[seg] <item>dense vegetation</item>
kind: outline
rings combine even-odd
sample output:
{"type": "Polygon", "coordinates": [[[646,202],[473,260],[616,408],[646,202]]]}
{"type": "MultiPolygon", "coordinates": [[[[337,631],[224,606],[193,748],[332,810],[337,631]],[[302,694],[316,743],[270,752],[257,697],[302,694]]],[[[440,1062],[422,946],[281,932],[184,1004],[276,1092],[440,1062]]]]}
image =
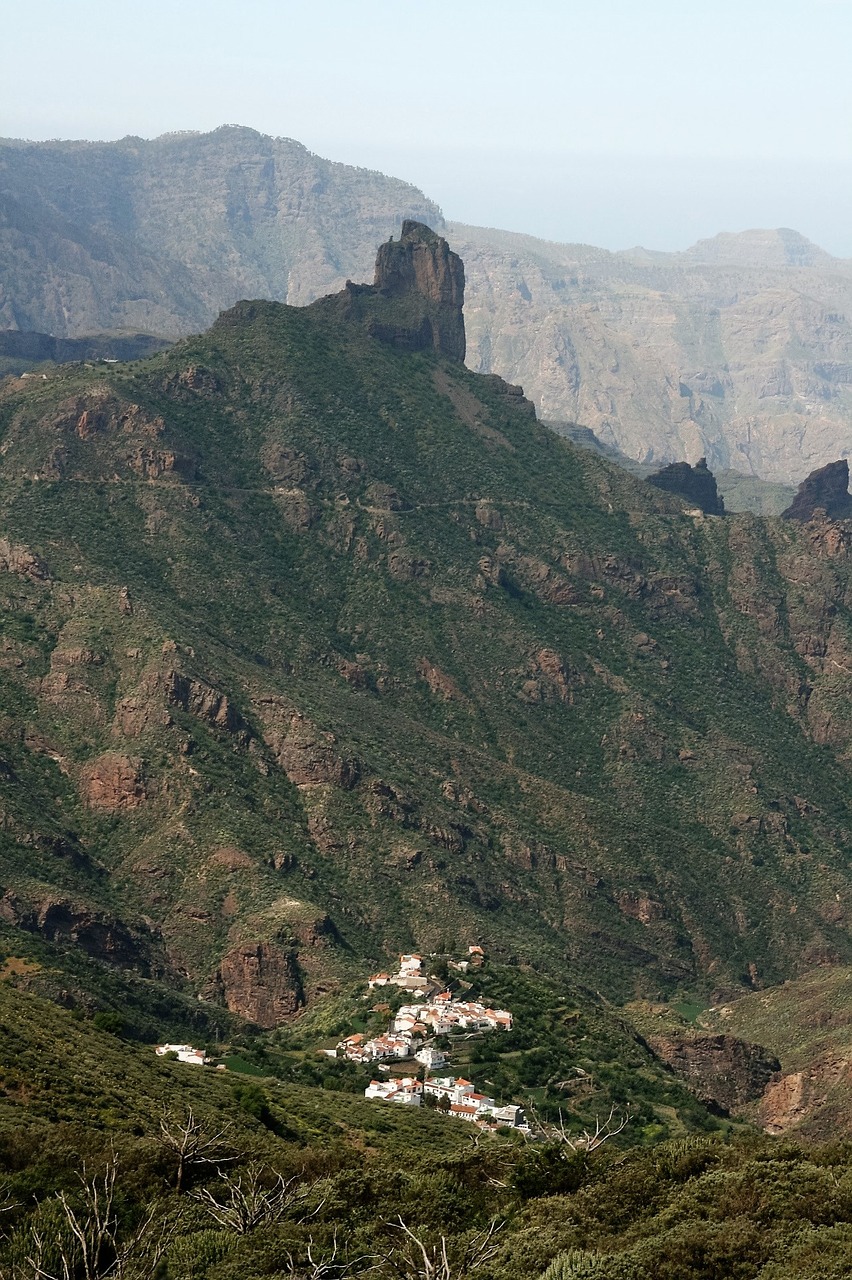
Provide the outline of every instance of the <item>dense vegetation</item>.
{"type": "MultiPolygon", "coordinates": [[[[513,390],[433,351],[396,349],[419,325],[416,298],[396,297],[383,343],[370,336],[384,303],[375,292],[351,315],[351,291],[305,309],[241,302],[206,334],[131,365],[69,366],[0,388],[0,857],[0,1031],[3,1264],[12,1276],[182,1279],[359,1274],[418,1277],[654,1276],[839,1276],[848,1258],[848,1151],[770,1143],[680,1082],[651,1044],[658,1017],[687,1043],[700,1019],[759,1037],[766,1018],[726,1012],[744,994],[852,958],[848,914],[851,593],[846,526],[686,515],[680,501],[547,430],[513,390]],[[533,1135],[481,1132],[423,1106],[418,1114],[360,1098],[367,1072],[317,1054],[345,1033],[385,1026],[394,998],[364,995],[368,972],[415,947],[461,989],[512,1009],[512,1032],[452,1038],[452,1066],[533,1118],[533,1135]],[[204,1042],[231,1072],[155,1060],[155,1039],[204,1042]],[[68,1231],[88,1240],[95,1193],[111,1202],[98,1266],[68,1253],[68,1231]],[[449,969],[475,940],[487,955],[482,968],[449,969]],[[609,1122],[618,1132],[594,1151],[582,1136],[609,1122]],[[186,1160],[189,1138],[210,1160],[186,1160]]],[[[775,1126],[792,1134],[804,1116],[793,1088],[775,1126]]],[[[762,1123],[763,1099],[745,1092],[746,1114],[762,1123]]]]}
{"type": "Polygon", "coordinates": [[[590,1277],[679,1280],[736,1278],[840,1280],[852,1264],[852,1170],[848,1146],[812,1148],[723,1134],[686,1138],[644,1150],[625,1147],[623,1137],[589,1154],[559,1144],[485,1135],[427,1109],[419,1112],[262,1078],[237,1077],[156,1060],[151,1051],[74,1019],[61,1009],[0,984],[4,1061],[0,1098],[0,1275],[31,1280],[35,1257],[49,1274],[61,1274],[61,1253],[70,1255],[69,1210],[79,1225],[92,1224],[91,1191],[115,1170],[115,1193],[99,1269],[91,1275],[159,1276],[164,1280],[244,1280],[248,1277],[318,1277],[338,1249],[331,1275],[479,1277],[484,1280],[590,1277]],[[431,1273],[400,1219],[431,1256],[446,1244],[450,1270],[431,1273]],[[134,1247],[122,1270],[108,1270],[129,1241],[134,1247]],[[194,1120],[193,1142],[179,1140],[194,1120]]]}
{"type": "Polygon", "coordinates": [[[2,695],[7,724],[7,855],[22,912],[53,890],[125,921],[135,940],[135,966],[185,972],[197,990],[210,981],[226,946],[274,937],[297,950],[308,988],[413,944],[438,951],[475,937],[557,973],[564,966],[613,998],[779,979],[812,960],[849,954],[842,903],[850,816],[843,752],[850,730],[842,661],[849,619],[846,564],[791,527],[745,517],[699,523],[605,460],[573,450],[519,410],[498,385],[427,354],[400,354],[341,322],[334,308],[244,304],[204,336],[138,365],[63,370],[45,383],[9,385],[4,401],[3,522],[13,545],[41,558],[5,574],[9,629],[2,695]]]}

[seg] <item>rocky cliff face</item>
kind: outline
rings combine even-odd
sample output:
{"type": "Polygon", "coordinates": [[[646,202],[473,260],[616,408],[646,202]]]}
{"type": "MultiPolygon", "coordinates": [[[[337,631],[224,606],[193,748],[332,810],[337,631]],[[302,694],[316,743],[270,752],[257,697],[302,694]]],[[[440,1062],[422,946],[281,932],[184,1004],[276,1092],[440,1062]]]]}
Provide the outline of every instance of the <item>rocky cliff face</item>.
{"type": "Polygon", "coordinates": [[[405,221],[399,241],[391,240],[380,247],[376,262],[374,285],[385,298],[415,295],[434,305],[435,313],[431,321],[431,346],[451,358],[463,361],[465,356],[465,335],[462,311],[464,302],[464,268],[460,257],[451,251],[447,242],[430,228],[412,221],[405,221]]]}
{"type": "Polygon", "coordinates": [[[847,967],[822,965],[801,977],[769,990],[744,996],[713,1008],[700,1017],[703,1024],[712,1029],[762,1043],[780,1060],[780,1070],[774,1074],[760,1097],[746,1106],[744,1115],[771,1133],[830,1142],[848,1131],[852,1085],[852,999],[850,995],[851,972],[847,967]]]}
{"type": "Polygon", "coordinates": [[[792,503],[781,514],[784,519],[790,520],[809,521],[819,509],[830,519],[844,519],[852,517],[852,497],[849,493],[849,470],[848,461],[844,458],[812,472],[802,482],[792,503]]]}
{"type": "Polygon", "coordinates": [[[467,358],[471,368],[522,382],[544,419],[578,422],[630,457],[652,465],[706,456],[714,471],[731,470],[797,484],[807,472],[838,457],[847,445],[852,393],[852,264],[831,258],[792,232],[749,233],[702,242],[687,253],[607,252],[590,246],[553,244],[516,234],[450,224],[449,241],[464,259],[467,273],[467,358]]]}
{"type": "Polygon", "coordinates": [[[215,983],[216,993],[230,1011],[264,1029],[271,1029],[285,1021],[305,1003],[300,974],[293,954],[275,942],[264,941],[241,945],[229,951],[222,959],[215,983]]]}
{"type": "Polygon", "coordinates": [[[662,1036],[651,1038],[650,1043],[655,1052],[702,1100],[714,1103],[728,1112],[736,1112],[747,1104],[761,1098],[780,1068],[778,1059],[761,1046],[748,1043],[733,1036],[723,1035],[662,1036]]]}

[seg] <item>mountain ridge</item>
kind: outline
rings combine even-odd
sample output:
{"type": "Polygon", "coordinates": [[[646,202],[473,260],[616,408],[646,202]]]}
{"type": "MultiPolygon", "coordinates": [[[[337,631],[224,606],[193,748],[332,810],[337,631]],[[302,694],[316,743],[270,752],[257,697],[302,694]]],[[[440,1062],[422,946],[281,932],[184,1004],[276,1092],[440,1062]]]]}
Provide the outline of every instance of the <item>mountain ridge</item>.
{"type": "MultiPolygon", "coordinates": [[[[559,245],[505,232],[497,233],[450,222],[447,231],[468,266],[468,359],[473,369],[496,370],[526,386],[542,418],[577,422],[635,460],[654,465],[706,456],[713,470],[734,470],[776,482],[793,482],[849,451],[845,424],[852,404],[852,338],[847,319],[852,312],[852,266],[844,260],[827,259],[814,266],[764,266],[701,260],[700,254],[595,251],[586,246],[559,245]]],[[[715,240],[749,247],[751,233],[715,240]]]]}
{"type": "MultiPolygon", "coordinates": [[[[849,530],[841,521],[795,526],[745,517],[695,519],[679,500],[554,437],[512,388],[432,349],[399,349],[327,298],[304,310],[264,301],[239,303],[206,333],[134,365],[62,368],[47,379],[6,382],[0,407],[3,436],[1,564],[12,627],[4,676],[11,826],[42,852],[21,879],[22,846],[11,836],[5,914],[21,927],[93,939],[91,945],[181,980],[251,1017],[260,984],[274,984],[292,1009],[362,962],[395,949],[436,948],[447,933],[482,937],[504,955],[532,946],[545,970],[566,964],[614,996],[634,988],[759,985],[847,951],[843,837],[852,724],[844,707],[849,530]],[[58,800],[35,821],[19,805],[53,785],[58,800]]],[[[408,317],[429,304],[412,293],[408,317]]]]}
{"type": "MultiPolygon", "coordinates": [[[[674,255],[638,250],[614,252],[453,224],[450,237],[468,267],[468,358],[473,368],[524,385],[543,418],[579,422],[628,456],[654,466],[706,456],[711,466],[788,484],[843,455],[852,400],[852,265],[831,257],[788,229],[723,233],[674,255]]],[[[371,274],[374,246],[409,218],[447,230],[439,209],[416,188],[370,171],[324,161],[293,140],[269,138],[243,126],[225,126],[211,133],[177,133],[148,141],[131,137],[114,143],[0,143],[0,325],[65,335],[128,329],[174,337],[204,328],[241,297],[265,296],[301,305],[371,274]]]]}
{"type": "Polygon", "coordinates": [[[73,337],[94,331],[131,328],[173,337],[206,327],[222,309],[247,296],[262,294],[301,304],[342,287],[347,277],[362,274],[376,247],[406,216],[442,224],[441,212],[413,186],[367,170],[323,160],[292,139],[274,139],[242,126],[226,126],[209,133],[176,133],[149,140],[130,137],[111,143],[35,143],[12,147],[0,142],[0,323],[73,337]]]}

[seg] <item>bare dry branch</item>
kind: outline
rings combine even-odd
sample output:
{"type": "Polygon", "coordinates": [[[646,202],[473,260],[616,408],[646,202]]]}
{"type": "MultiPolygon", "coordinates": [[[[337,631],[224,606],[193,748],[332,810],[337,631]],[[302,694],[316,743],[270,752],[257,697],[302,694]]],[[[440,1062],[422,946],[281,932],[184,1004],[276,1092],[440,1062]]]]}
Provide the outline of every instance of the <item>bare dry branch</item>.
{"type": "Polygon", "coordinates": [[[296,1280],[345,1280],[366,1275],[375,1270],[374,1264],[378,1259],[378,1255],[363,1255],[350,1260],[345,1258],[339,1244],[337,1231],[335,1231],[331,1249],[324,1252],[318,1250],[312,1237],[308,1240],[306,1259],[300,1263],[292,1254],[288,1254],[288,1268],[286,1275],[296,1280]]]}
{"type": "Polygon", "coordinates": [[[482,1231],[476,1234],[461,1251],[460,1256],[451,1258],[446,1237],[442,1235],[439,1242],[430,1246],[406,1224],[401,1217],[393,1225],[404,1233],[405,1243],[401,1249],[395,1250],[388,1260],[394,1267],[394,1276],[402,1280],[463,1280],[492,1260],[499,1250],[495,1237],[504,1225],[495,1219],[482,1231]]]}
{"type": "Polygon", "coordinates": [[[614,1103],[605,1121],[601,1122],[600,1118],[596,1116],[594,1133],[584,1130],[581,1135],[571,1134],[560,1107],[558,1124],[543,1121],[531,1103],[525,1108],[531,1133],[550,1142],[556,1142],[564,1145],[574,1152],[582,1151],[591,1152],[597,1149],[610,1139],[620,1134],[629,1122],[630,1116],[629,1105],[622,1116],[617,1114],[614,1103]]]}
{"type": "Polygon", "coordinates": [[[259,1226],[277,1223],[292,1208],[306,1199],[309,1189],[298,1185],[295,1178],[285,1180],[281,1174],[274,1174],[271,1186],[263,1185],[272,1172],[265,1164],[253,1163],[245,1172],[235,1176],[219,1169],[219,1176],[224,1185],[219,1196],[205,1188],[190,1192],[190,1196],[199,1201],[220,1226],[241,1235],[245,1234],[259,1226]]]}
{"type": "Polygon", "coordinates": [[[89,1175],[84,1167],[80,1175],[81,1189],[78,1208],[65,1191],[57,1193],[55,1199],[61,1209],[61,1226],[51,1240],[37,1230],[33,1230],[31,1251],[27,1258],[33,1280],[149,1280],[175,1236],[180,1224],[179,1216],[162,1212],[158,1205],[152,1205],[144,1217],[131,1232],[122,1233],[115,1209],[115,1196],[119,1167],[117,1158],[114,1153],[103,1175],[89,1175]],[[50,1263],[52,1270],[48,1269],[48,1258],[57,1260],[50,1263]]]}
{"type": "Polygon", "coordinates": [[[228,1122],[215,1132],[210,1132],[204,1122],[195,1116],[192,1107],[188,1107],[185,1117],[178,1117],[164,1109],[160,1122],[161,1143],[177,1158],[176,1188],[179,1192],[184,1189],[186,1178],[192,1169],[201,1166],[218,1166],[234,1161],[237,1157],[230,1147],[227,1136],[233,1127],[228,1122]]]}

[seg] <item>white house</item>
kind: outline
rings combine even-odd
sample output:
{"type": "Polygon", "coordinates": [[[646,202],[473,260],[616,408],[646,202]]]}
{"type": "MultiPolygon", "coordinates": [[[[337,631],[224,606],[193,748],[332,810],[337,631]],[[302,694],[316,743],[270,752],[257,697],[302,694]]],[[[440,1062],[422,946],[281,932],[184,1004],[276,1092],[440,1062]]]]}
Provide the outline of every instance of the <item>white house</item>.
{"type": "MultiPolygon", "coordinates": [[[[394,1029],[401,1031],[410,1027],[412,1018],[430,1029],[437,1035],[448,1034],[454,1027],[466,1030],[511,1030],[513,1017],[509,1011],[487,1007],[477,1002],[454,1001],[449,991],[435,995],[425,1003],[402,1006],[395,1018],[394,1029]]],[[[419,982],[426,981],[421,979],[411,979],[419,982]]]]}
{"type": "Polygon", "coordinates": [[[449,1106],[448,1114],[453,1117],[486,1126],[505,1125],[522,1128],[526,1123],[522,1108],[514,1104],[499,1106],[492,1097],[478,1093],[473,1083],[462,1078],[444,1077],[435,1077],[425,1079],[423,1086],[424,1094],[443,1099],[449,1106]]]}
{"type": "Polygon", "coordinates": [[[346,1038],[337,1045],[336,1056],[355,1062],[367,1062],[385,1059],[404,1059],[410,1057],[420,1045],[421,1039],[410,1032],[393,1033],[389,1032],[367,1040],[359,1033],[346,1038]]]}
{"type": "Polygon", "coordinates": [[[368,1047],[373,1048],[375,1058],[394,1058],[403,1059],[409,1057],[421,1042],[414,1037],[403,1035],[393,1035],[389,1033],[378,1037],[368,1043],[368,1047]]]}
{"type": "Polygon", "coordinates": [[[470,1122],[476,1122],[479,1114],[478,1108],[475,1104],[455,1103],[451,1103],[449,1113],[453,1117],[470,1122]]]}
{"type": "Polygon", "coordinates": [[[506,1105],[508,1106],[495,1107],[491,1109],[490,1114],[491,1119],[499,1124],[515,1127],[522,1127],[525,1123],[525,1117],[522,1108],[516,1105],[506,1105]]]}
{"type": "Polygon", "coordinates": [[[175,1053],[179,1061],[194,1065],[204,1065],[208,1062],[205,1051],[186,1044],[166,1044],[156,1046],[155,1051],[158,1056],[165,1056],[171,1053],[175,1053]]]}
{"type": "Polygon", "coordinates": [[[413,1078],[401,1078],[403,1079],[373,1080],[365,1091],[365,1097],[369,1099],[376,1099],[394,1102],[406,1105],[421,1106],[423,1086],[420,1081],[413,1078]]]}
{"type": "Polygon", "coordinates": [[[430,985],[428,978],[415,972],[397,974],[389,980],[392,984],[403,990],[414,992],[426,992],[430,985]]]}
{"type": "Polygon", "coordinates": [[[460,1104],[465,1101],[468,1095],[474,1092],[474,1085],[470,1082],[461,1078],[446,1077],[430,1078],[426,1077],[423,1087],[426,1094],[439,1098],[444,1098],[452,1104],[460,1104]]]}
{"type": "Polygon", "coordinates": [[[442,1051],[432,1046],[424,1046],[415,1053],[416,1060],[423,1064],[428,1070],[433,1071],[446,1066],[449,1060],[446,1054],[442,1051]]]}

